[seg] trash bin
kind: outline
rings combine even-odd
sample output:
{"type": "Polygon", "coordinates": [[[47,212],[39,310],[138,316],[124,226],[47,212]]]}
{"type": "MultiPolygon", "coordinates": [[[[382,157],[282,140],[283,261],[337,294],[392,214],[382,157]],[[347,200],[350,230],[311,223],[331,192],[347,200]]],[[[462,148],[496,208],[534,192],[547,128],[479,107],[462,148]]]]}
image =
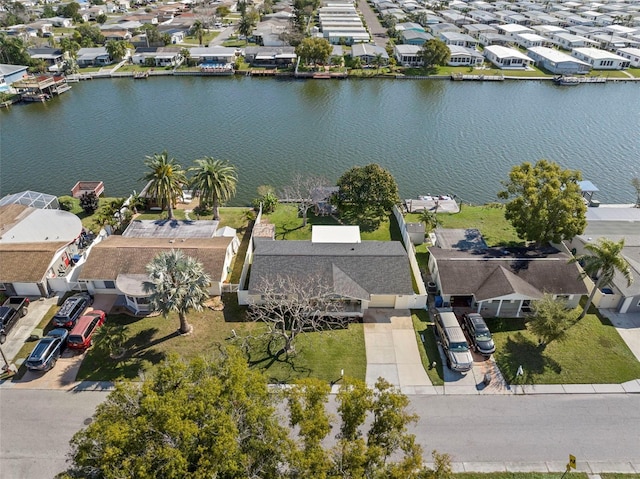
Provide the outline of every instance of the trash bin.
{"type": "Polygon", "coordinates": [[[442,296],[435,296],[435,307],[438,308],[442,307],[443,303],[443,299],[442,296]]]}
{"type": "Polygon", "coordinates": [[[484,374],[483,384],[486,386],[487,386],[490,384],[491,380],[491,374],[488,372],[484,374]]]}

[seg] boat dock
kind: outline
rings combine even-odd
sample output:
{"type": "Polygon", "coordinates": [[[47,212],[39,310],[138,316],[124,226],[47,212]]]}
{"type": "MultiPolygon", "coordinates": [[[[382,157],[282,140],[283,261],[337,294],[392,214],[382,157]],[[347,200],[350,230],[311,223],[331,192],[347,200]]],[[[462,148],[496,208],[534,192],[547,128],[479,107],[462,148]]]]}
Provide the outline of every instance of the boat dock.
{"type": "Polygon", "coordinates": [[[482,74],[478,75],[471,75],[459,73],[451,73],[451,80],[456,81],[504,81],[505,78],[504,75],[486,75],[482,74]]]}
{"type": "Polygon", "coordinates": [[[404,205],[408,213],[418,213],[424,211],[430,211],[436,213],[457,213],[460,211],[460,207],[455,198],[455,195],[425,195],[421,196],[418,196],[417,199],[404,199],[404,205]]]}

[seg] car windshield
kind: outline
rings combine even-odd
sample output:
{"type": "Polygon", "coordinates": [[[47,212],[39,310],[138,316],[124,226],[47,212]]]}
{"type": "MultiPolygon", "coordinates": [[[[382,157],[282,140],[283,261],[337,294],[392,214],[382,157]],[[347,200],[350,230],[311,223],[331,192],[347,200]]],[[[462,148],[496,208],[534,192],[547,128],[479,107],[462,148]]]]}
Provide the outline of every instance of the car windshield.
{"type": "Polygon", "coordinates": [[[460,343],[451,343],[450,346],[450,350],[457,352],[464,352],[468,351],[468,347],[467,343],[463,342],[458,342],[460,343]]]}
{"type": "Polygon", "coordinates": [[[475,336],[476,340],[481,341],[487,341],[491,340],[491,335],[489,331],[478,331],[475,336]]]}
{"type": "Polygon", "coordinates": [[[78,335],[73,335],[69,336],[67,341],[70,343],[81,343],[83,340],[82,336],[78,335]]]}

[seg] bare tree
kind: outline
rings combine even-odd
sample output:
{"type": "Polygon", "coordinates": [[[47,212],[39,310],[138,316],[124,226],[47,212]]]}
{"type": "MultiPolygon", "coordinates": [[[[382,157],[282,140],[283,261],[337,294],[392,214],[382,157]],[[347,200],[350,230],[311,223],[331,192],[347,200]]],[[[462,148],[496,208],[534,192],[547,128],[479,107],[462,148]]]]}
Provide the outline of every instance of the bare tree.
{"type": "Polygon", "coordinates": [[[308,210],[315,205],[314,193],[325,187],[329,186],[329,182],[326,178],[317,176],[296,173],[293,177],[290,184],[283,189],[282,196],[298,204],[298,208],[303,218],[303,226],[307,226],[307,220],[308,210]]]}
{"type": "Polygon", "coordinates": [[[268,333],[272,338],[285,342],[281,351],[288,355],[295,353],[295,340],[300,333],[335,329],[342,329],[348,326],[349,318],[339,316],[344,304],[341,298],[336,295],[324,284],[319,275],[304,278],[279,275],[261,283],[261,287],[257,288],[261,295],[261,300],[251,305],[248,310],[249,316],[252,320],[265,322],[268,326],[268,333]]]}

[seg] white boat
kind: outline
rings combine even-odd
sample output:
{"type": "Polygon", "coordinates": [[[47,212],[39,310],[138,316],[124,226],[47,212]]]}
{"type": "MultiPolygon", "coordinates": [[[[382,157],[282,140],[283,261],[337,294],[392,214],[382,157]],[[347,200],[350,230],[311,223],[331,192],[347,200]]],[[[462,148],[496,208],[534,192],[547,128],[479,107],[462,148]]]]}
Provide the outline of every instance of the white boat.
{"type": "Polygon", "coordinates": [[[558,77],[554,77],[554,82],[559,85],[566,86],[571,86],[580,84],[582,81],[579,77],[569,76],[556,76],[558,77]]]}

